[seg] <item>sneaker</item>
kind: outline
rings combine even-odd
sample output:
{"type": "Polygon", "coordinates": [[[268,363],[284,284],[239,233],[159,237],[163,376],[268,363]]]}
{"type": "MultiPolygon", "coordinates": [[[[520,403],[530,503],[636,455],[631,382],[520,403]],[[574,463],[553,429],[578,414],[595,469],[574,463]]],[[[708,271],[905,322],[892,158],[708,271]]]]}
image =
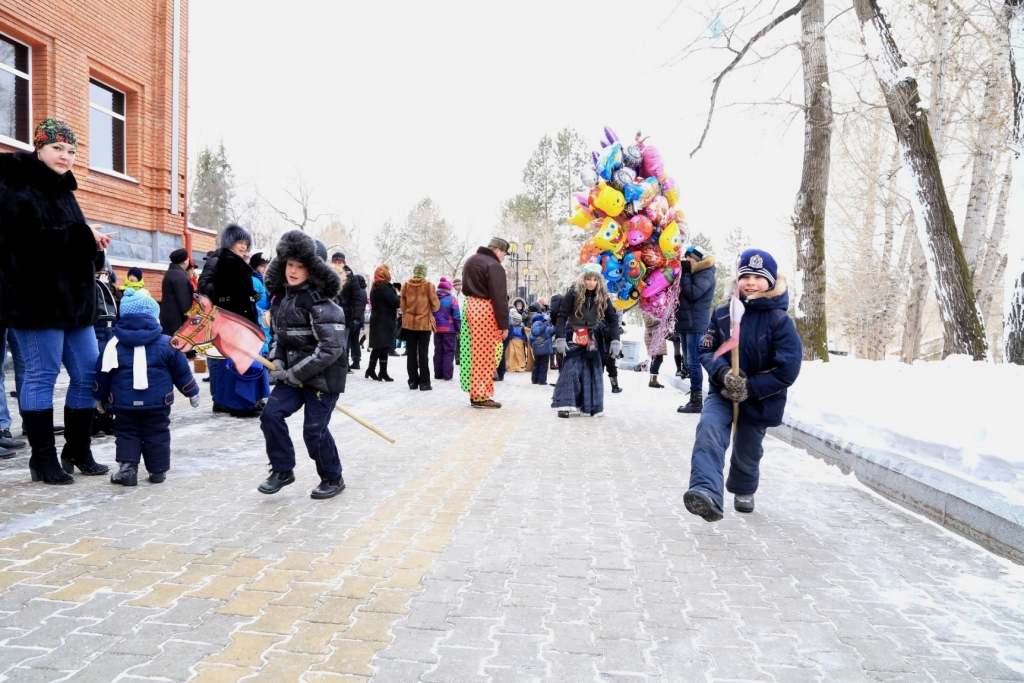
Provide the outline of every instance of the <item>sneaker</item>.
{"type": "Polygon", "coordinates": [[[472,408],[489,409],[496,409],[501,408],[501,404],[491,399],[487,399],[483,401],[476,401],[472,402],[472,408]]]}
{"type": "Polygon", "coordinates": [[[684,504],[687,510],[693,514],[701,517],[708,522],[715,522],[721,520],[724,516],[721,506],[717,504],[707,492],[699,489],[691,489],[684,494],[684,504]]]}
{"type": "Polygon", "coordinates": [[[325,499],[333,497],[345,489],[345,484],[343,478],[339,477],[338,479],[332,480],[322,480],[316,488],[311,491],[310,497],[314,499],[325,499]]]}
{"type": "Polygon", "coordinates": [[[755,510],[754,495],[750,494],[751,495],[735,495],[734,500],[734,508],[737,512],[746,513],[751,513],[755,510]]]}
{"type": "Polygon", "coordinates": [[[285,472],[280,472],[272,471],[267,479],[258,486],[258,491],[267,494],[274,494],[281,490],[284,486],[294,483],[295,479],[293,471],[290,470],[285,472]]]}

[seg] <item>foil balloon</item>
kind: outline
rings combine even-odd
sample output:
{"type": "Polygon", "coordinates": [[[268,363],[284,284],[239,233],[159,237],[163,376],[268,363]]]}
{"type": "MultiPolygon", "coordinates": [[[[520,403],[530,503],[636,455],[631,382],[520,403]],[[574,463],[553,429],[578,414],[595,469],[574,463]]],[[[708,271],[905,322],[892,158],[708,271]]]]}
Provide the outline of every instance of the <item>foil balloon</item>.
{"type": "Polygon", "coordinates": [[[588,225],[596,219],[596,217],[589,209],[584,206],[579,206],[571,218],[570,217],[568,222],[582,229],[586,229],[588,225]]]}
{"type": "Polygon", "coordinates": [[[641,291],[641,295],[643,299],[649,299],[665,291],[671,285],[671,278],[666,276],[664,269],[658,269],[648,274],[641,291]]]}
{"type": "Polygon", "coordinates": [[[606,126],[603,131],[607,140],[608,144],[618,143],[619,139],[615,133],[611,128],[606,126]]]}
{"type": "Polygon", "coordinates": [[[646,206],[643,212],[646,217],[650,219],[655,226],[661,227],[665,226],[670,210],[666,199],[662,196],[657,196],[646,206]]]}
{"type": "Polygon", "coordinates": [[[634,285],[636,285],[643,279],[646,274],[646,268],[640,259],[640,254],[637,252],[626,252],[623,258],[623,264],[625,279],[634,285]]]}
{"type": "Polygon", "coordinates": [[[591,188],[596,187],[598,184],[599,179],[596,170],[591,167],[586,167],[581,170],[580,174],[580,178],[585,187],[591,188]]]}
{"type": "Polygon", "coordinates": [[[625,236],[617,222],[613,219],[609,217],[604,219],[600,228],[594,235],[592,239],[594,244],[602,251],[618,252],[625,242],[625,236]]]}
{"type": "Polygon", "coordinates": [[[622,280],[624,272],[622,262],[612,254],[605,254],[600,257],[599,262],[602,266],[604,278],[610,282],[614,282],[622,280]]]}
{"type": "Polygon", "coordinates": [[[666,178],[661,185],[663,194],[670,207],[674,207],[678,201],[679,197],[679,192],[677,182],[672,178],[666,178]]]}
{"type": "Polygon", "coordinates": [[[652,177],[647,177],[641,184],[643,191],[641,198],[635,203],[640,205],[641,208],[645,208],[660,195],[660,186],[657,180],[652,177]]]}
{"type": "Polygon", "coordinates": [[[668,304],[668,297],[666,292],[663,290],[658,293],[649,297],[643,296],[640,301],[642,309],[659,319],[663,318],[668,304]]]}
{"type": "Polygon", "coordinates": [[[613,301],[613,305],[618,311],[623,312],[635,306],[640,300],[639,292],[634,288],[629,291],[626,298],[622,298],[621,295],[613,301]]]}
{"type": "Polygon", "coordinates": [[[665,265],[666,259],[658,246],[650,243],[646,243],[641,247],[640,254],[641,261],[650,269],[660,268],[665,265]]]}
{"type": "Polygon", "coordinates": [[[593,200],[593,205],[609,216],[614,217],[622,213],[625,205],[624,195],[619,191],[608,185],[602,185],[599,190],[597,198],[593,200]]]}
{"type": "Polygon", "coordinates": [[[623,165],[630,168],[635,171],[639,169],[642,162],[642,152],[638,146],[634,145],[630,145],[623,149],[623,165]]]}
{"type": "Polygon", "coordinates": [[[598,159],[596,166],[596,170],[598,174],[603,180],[607,181],[611,180],[614,172],[622,167],[622,148],[621,144],[616,142],[604,150],[598,159]]]}
{"type": "Polygon", "coordinates": [[[627,204],[627,208],[632,212],[635,205],[642,198],[644,189],[642,185],[632,182],[625,183],[622,190],[627,204]]]}
{"type": "Polygon", "coordinates": [[[642,160],[640,168],[641,175],[661,179],[664,175],[664,164],[660,152],[653,146],[644,146],[642,153],[642,160]]]}
{"type": "Polygon", "coordinates": [[[681,232],[677,223],[673,221],[663,230],[658,242],[662,252],[668,259],[677,256],[684,242],[681,232]]]}
{"type": "Polygon", "coordinates": [[[603,250],[596,246],[593,238],[589,238],[583,245],[580,252],[580,257],[579,261],[581,265],[589,263],[593,263],[597,261],[603,250]]]}
{"type": "Polygon", "coordinates": [[[621,192],[625,185],[634,183],[636,176],[634,171],[627,167],[623,167],[614,172],[610,185],[621,192]]]}
{"type": "Polygon", "coordinates": [[[638,246],[650,238],[653,230],[653,225],[650,219],[643,215],[638,215],[629,219],[626,224],[627,236],[627,241],[630,246],[638,246]]]}

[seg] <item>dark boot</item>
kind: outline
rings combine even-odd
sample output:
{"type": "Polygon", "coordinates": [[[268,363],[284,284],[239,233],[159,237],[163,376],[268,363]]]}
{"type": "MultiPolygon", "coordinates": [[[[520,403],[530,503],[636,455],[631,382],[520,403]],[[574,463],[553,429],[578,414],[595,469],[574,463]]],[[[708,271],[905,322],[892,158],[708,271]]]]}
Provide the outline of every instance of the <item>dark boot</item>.
{"type": "Polygon", "coordinates": [[[354,360],[350,366],[351,371],[352,370],[356,370],[360,369],[360,365],[359,360],[354,360]]]}
{"type": "Polygon", "coordinates": [[[380,381],[376,371],[377,360],[372,354],[366,371],[363,377],[376,381],[380,381]]]}
{"type": "Polygon", "coordinates": [[[387,371],[388,361],[386,357],[380,360],[381,369],[378,376],[380,381],[391,382],[395,380],[388,375],[387,371]]]}
{"type": "Polygon", "coordinates": [[[294,483],[295,479],[293,471],[290,470],[285,472],[280,472],[272,471],[269,477],[263,482],[258,487],[259,492],[267,494],[274,494],[281,490],[284,486],[294,483]]]}
{"type": "Polygon", "coordinates": [[[622,389],[620,388],[616,377],[609,377],[610,382],[611,386],[611,393],[621,393],[622,389]]]}
{"type": "Polygon", "coordinates": [[[658,381],[658,374],[651,374],[649,384],[648,386],[651,388],[664,388],[664,385],[661,385],[658,381]]]}
{"type": "Polygon", "coordinates": [[[23,428],[31,447],[29,466],[32,481],[42,481],[52,484],[70,484],[74,482],[73,477],[62,469],[57,456],[53,426],[53,409],[35,411],[22,411],[23,428]]]}
{"type": "Polygon", "coordinates": [[[129,463],[125,462],[120,464],[119,470],[110,477],[111,483],[129,487],[133,487],[137,486],[138,472],[138,463],[129,463]]]}
{"type": "Polygon", "coordinates": [[[345,489],[345,484],[341,476],[337,479],[329,480],[321,480],[320,484],[310,493],[312,499],[325,499],[333,497],[345,489]]]}
{"type": "Polygon", "coordinates": [[[150,473],[148,479],[150,483],[156,484],[163,483],[166,478],[166,472],[158,472],[156,473],[150,473]]]}
{"type": "Polygon", "coordinates": [[[426,383],[422,384],[419,384],[419,390],[422,391],[428,391],[432,390],[432,387],[430,383],[426,383]]]}
{"type": "Polygon", "coordinates": [[[410,390],[414,390],[418,389],[419,385],[418,380],[410,379],[407,382],[410,389],[410,390]]]}
{"type": "Polygon", "coordinates": [[[0,430],[0,448],[12,450],[23,448],[26,444],[27,445],[25,441],[15,439],[9,429],[0,430]]]}
{"type": "Polygon", "coordinates": [[[686,405],[678,407],[676,412],[683,413],[698,414],[702,413],[703,399],[702,391],[691,391],[689,401],[686,405]]]}
{"type": "Polygon", "coordinates": [[[71,474],[76,466],[83,475],[99,475],[106,474],[109,470],[108,466],[96,463],[91,452],[91,439],[93,418],[95,412],[93,408],[81,409],[75,409],[65,408],[64,412],[66,428],[64,436],[65,442],[60,458],[64,470],[71,474]]]}

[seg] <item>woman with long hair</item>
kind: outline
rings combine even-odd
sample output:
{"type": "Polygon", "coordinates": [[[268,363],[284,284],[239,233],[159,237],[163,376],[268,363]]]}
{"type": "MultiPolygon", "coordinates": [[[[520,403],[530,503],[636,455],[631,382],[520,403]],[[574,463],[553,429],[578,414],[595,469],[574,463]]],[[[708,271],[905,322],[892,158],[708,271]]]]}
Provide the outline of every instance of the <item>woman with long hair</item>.
{"type": "Polygon", "coordinates": [[[387,374],[388,357],[395,345],[397,315],[400,304],[400,297],[391,284],[391,274],[387,265],[381,265],[375,271],[369,297],[371,309],[369,328],[369,346],[371,354],[365,377],[373,380],[390,382],[394,380],[387,374]],[[379,360],[381,370],[379,376],[375,371],[379,360]]]}
{"type": "Polygon", "coordinates": [[[555,346],[564,359],[553,394],[552,407],[558,409],[558,416],[564,418],[584,414],[595,416],[603,412],[603,369],[602,356],[606,353],[617,355],[621,347],[619,327],[616,314],[599,266],[595,264],[586,264],[583,272],[561,300],[557,314],[555,346]]]}

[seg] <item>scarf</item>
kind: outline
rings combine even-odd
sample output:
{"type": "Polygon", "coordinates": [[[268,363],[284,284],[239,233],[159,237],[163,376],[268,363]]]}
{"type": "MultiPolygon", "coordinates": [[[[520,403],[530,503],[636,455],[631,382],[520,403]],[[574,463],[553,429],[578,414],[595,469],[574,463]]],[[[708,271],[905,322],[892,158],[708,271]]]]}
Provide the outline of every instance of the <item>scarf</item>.
{"type": "MultiPolygon", "coordinates": [[[[133,390],[145,390],[149,388],[148,379],[146,350],[144,346],[138,346],[134,348],[133,363],[133,390]]],[[[117,351],[118,338],[115,336],[110,339],[105,348],[102,357],[101,371],[108,373],[119,366],[117,351]]]]}
{"type": "Polygon", "coordinates": [[[126,280],[124,284],[119,288],[123,291],[130,289],[135,290],[144,289],[145,285],[144,280],[135,281],[135,282],[126,280]]]}
{"type": "Polygon", "coordinates": [[[375,270],[374,275],[374,281],[379,281],[390,282],[391,276],[389,268],[385,265],[381,265],[375,270]]]}

